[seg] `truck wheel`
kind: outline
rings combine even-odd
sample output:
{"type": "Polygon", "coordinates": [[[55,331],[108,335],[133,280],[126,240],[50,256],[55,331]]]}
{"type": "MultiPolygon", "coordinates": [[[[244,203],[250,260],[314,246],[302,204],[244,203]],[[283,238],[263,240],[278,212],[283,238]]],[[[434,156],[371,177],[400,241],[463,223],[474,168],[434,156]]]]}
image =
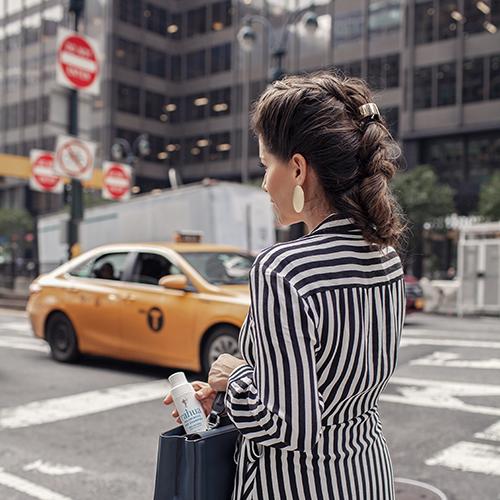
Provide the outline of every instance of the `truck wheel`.
{"type": "Polygon", "coordinates": [[[241,357],[238,346],[238,336],[239,332],[237,328],[229,325],[219,325],[209,335],[204,345],[202,356],[202,366],[203,374],[207,376],[213,362],[223,353],[228,353],[234,356],[241,357]]]}
{"type": "Polygon", "coordinates": [[[50,347],[52,358],[60,362],[75,362],[80,356],[76,334],[72,324],[68,317],[64,313],[57,312],[50,316],[47,324],[46,337],[50,347]]]}

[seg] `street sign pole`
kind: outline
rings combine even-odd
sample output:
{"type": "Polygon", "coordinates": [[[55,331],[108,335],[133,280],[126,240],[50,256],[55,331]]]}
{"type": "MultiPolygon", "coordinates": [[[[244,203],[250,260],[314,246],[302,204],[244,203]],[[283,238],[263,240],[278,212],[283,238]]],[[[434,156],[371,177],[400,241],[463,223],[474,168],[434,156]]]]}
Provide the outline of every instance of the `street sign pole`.
{"type": "MultiPolygon", "coordinates": [[[[68,255],[70,259],[79,253],[78,245],[79,243],[79,225],[84,216],[83,201],[83,192],[81,180],[72,178],[71,181],[70,204],[70,218],[68,226],[68,255]]],[[[68,134],[78,138],[78,91],[75,89],[69,89],[69,105],[68,128],[68,134]]],[[[73,13],[74,31],[78,33],[79,23],[79,19],[83,12],[85,4],[85,0],[70,0],[69,12],[73,13]]]]}

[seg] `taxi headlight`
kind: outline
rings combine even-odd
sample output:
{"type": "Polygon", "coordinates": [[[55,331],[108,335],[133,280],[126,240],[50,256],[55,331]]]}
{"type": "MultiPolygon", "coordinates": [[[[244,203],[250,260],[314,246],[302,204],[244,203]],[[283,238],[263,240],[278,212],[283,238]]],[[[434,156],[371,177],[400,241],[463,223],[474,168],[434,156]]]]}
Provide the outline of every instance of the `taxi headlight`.
{"type": "Polygon", "coordinates": [[[37,283],[32,283],[31,285],[30,283],[29,290],[30,294],[33,294],[38,293],[42,290],[42,286],[37,283]]]}

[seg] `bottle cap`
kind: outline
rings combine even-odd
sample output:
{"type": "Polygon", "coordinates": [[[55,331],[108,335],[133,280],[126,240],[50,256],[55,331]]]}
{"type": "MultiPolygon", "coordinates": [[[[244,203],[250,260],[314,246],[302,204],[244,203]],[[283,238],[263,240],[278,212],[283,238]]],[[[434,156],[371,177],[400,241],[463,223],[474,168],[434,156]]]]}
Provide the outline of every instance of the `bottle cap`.
{"type": "Polygon", "coordinates": [[[172,374],[168,379],[172,387],[172,388],[183,384],[187,384],[188,382],[187,380],[184,372],[177,372],[173,374],[172,374]]]}

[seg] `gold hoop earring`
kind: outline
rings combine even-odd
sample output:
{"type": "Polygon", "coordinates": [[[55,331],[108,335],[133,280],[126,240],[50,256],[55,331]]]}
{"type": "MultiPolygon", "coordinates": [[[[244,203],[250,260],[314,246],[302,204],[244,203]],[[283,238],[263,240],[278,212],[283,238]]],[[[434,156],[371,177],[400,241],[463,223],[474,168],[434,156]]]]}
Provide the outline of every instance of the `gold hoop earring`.
{"type": "Polygon", "coordinates": [[[296,185],[293,191],[293,195],[292,200],[293,207],[296,213],[301,213],[304,207],[305,198],[303,189],[300,185],[296,185]]]}

